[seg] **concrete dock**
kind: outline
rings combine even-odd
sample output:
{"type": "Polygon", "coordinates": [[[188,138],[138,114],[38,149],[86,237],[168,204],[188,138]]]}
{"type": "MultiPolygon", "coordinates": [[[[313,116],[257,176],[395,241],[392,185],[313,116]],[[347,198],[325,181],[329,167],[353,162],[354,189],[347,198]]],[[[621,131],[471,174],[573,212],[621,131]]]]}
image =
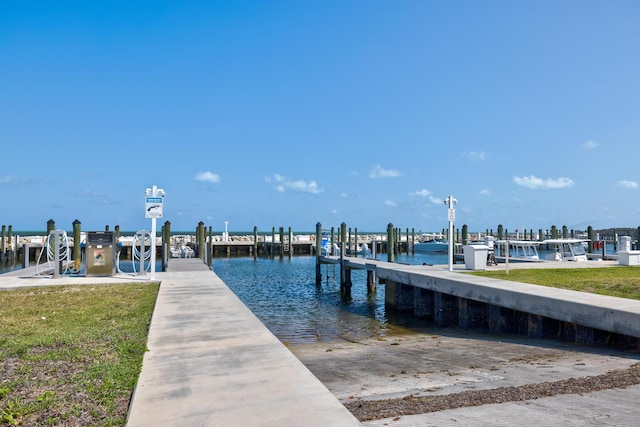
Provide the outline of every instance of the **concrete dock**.
{"type": "Polygon", "coordinates": [[[212,271],[197,259],[171,260],[168,272],[158,274],[161,285],[149,333],[148,350],[143,362],[143,367],[130,408],[127,426],[347,426],[360,424],[328,390],[249,310],[212,271]]]}

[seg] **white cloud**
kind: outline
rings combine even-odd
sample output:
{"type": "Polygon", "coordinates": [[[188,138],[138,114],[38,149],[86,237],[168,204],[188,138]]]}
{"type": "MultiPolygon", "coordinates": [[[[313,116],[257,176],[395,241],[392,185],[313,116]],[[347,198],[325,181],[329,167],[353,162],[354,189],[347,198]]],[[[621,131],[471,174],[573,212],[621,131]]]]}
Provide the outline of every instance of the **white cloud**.
{"type": "Polygon", "coordinates": [[[380,165],[376,165],[369,173],[369,178],[384,178],[397,177],[401,175],[401,172],[391,169],[383,169],[380,165]]]}
{"type": "Polygon", "coordinates": [[[280,192],[285,192],[289,190],[296,192],[304,192],[308,193],[317,194],[325,190],[320,188],[319,188],[317,183],[313,180],[309,181],[299,180],[289,180],[285,177],[276,173],[273,178],[268,177],[267,182],[274,181],[279,184],[273,187],[280,192]]]}
{"type": "Polygon", "coordinates": [[[570,178],[562,177],[557,179],[553,179],[549,178],[545,179],[539,178],[532,175],[527,177],[522,177],[514,176],[513,181],[518,185],[534,189],[544,188],[551,189],[568,188],[573,186],[574,182],[570,178]]]}
{"type": "Polygon", "coordinates": [[[483,152],[478,152],[473,151],[469,152],[465,152],[464,155],[467,158],[472,161],[482,161],[486,159],[486,154],[483,152]]]}
{"type": "Polygon", "coordinates": [[[443,199],[432,196],[428,196],[431,203],[436,204],[443,204],[443,199]]]}
{"type": "Polygon", "coordinates": [[[217,174],[212,172],[206,171],[208,172],[201,172],[195,175],[194,179],[198,181],[214,183],[219,183],[220,181],[220,176],[217,174]]]}
{"type": "Polygon", "coordinates": [[[596,148],[599,145],[594,141],[590,140],[586,142],[582,145],[584,147],[582,148],[588,149],[588,150],[596,148]]]}
{"type": "Polygon", "coordinates": [[[633,189],[638,188],[638,184],[639,185],[636,181],[624,180],[620,180],[622,181],[618,181],[618,185],[625,188],[629,188],[633,189]]]}
{"type": "Polygon", "coordinates": [[[426,197],[430,195],[431,194],[430,191],[426,190],[427,189],[423,189],[414,192],[410,192],[409,195],[410,196],[417,196],[426,197]]]}
{"type": "Polygon", "coordinates": [[[389,200],[385,200],[384,203],[387,206],[392,207],[394,208],[398,206],[396,202],[389,200]]]}
{"type": "Polygon", "coordinates": [[[349,198],[349,195],[346,193],[341,193],[340,196],[342,198],[349,198]]]}
{"type": "Polygon", "coordinates": [[[0,184],[19,184],[28,183],[29,179],[25,177],[11,176],[3,176],[5,177],[0,177],[0,184]]]}
{"type": "Polygon", "coordinates": [[[481,189],[479,193],[481,194],[479,195],[487,196],[491,195],[491,194],[490,190],[486,189],[481,189]]]}

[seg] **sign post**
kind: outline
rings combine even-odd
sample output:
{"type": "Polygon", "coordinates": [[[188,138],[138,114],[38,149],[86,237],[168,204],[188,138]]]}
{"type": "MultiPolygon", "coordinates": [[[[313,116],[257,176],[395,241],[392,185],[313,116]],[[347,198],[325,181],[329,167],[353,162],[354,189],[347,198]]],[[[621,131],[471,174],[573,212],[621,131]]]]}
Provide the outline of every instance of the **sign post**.
{"type": "Polygon", "coordinates": [[[162,218],[163,214],[163,204],[165,192],[154,185],[152,188],[147,188],[145,191],[145,218],[151,218],[152,222],[151,232],[150,265],[151,268],[150,277],[151,281],[156,279],[155,273],[156,255],[156,218],[162,218]]]}
{"type": "Polygon", "coordinates": [[[454,231],[455,211],[454,206],[459,202],[452,196],[450,196],[445,199],[444,204],[448,206],[448,218],[449,226],[448,247],[448,251],[449,271],[453,271],[453,248],[455,243],[454,240],[454,231]]]}

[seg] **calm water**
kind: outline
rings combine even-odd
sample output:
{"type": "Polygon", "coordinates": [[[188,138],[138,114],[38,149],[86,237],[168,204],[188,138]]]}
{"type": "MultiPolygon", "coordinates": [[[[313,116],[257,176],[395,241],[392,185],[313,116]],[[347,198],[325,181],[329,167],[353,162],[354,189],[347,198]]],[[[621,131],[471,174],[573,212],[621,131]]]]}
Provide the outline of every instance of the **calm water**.
{"type": "MultiPolygon", "coordinates": [[[[340,293],[338,266],[322,265],[323,281],[319,288],[315,283],[315,257],[308,256],[278,259],[226,258],[213,260],[214,271],[271,331],[283,342],[298,343],[328,342],[344,340],[350,341],[375,336],[396,335],[401,328],[428,325],[410,316],[402,316],[386,312],[384,301],[384,286],[379,284],[377,294],[367,295],[365,271],[352,271],[352,297],[348,300],[343,299],[340,293]],[[328,273],[332,273],[335,267],[334,278],[327,278],[328,273]]],[[[399,262],[440,264],[448,262],[446,254],[431,256],[422,254],[414,256],[404,255],[395,259],[399,262]]]]}

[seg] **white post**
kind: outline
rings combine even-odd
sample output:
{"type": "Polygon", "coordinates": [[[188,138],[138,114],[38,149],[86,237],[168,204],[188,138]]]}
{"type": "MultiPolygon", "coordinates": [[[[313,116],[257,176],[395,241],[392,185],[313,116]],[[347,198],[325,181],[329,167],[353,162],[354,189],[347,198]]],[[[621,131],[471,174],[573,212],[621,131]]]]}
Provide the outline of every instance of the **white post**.
{"type": "Polygon", "coordinates": [[[444,202],[448,207],[449,236],[448,245],[449,271],[453,271],[453,259],[454,237],[454,233],[455,209],[452,207],[458,202],[453,196],[449,196],[444,202]]]}
{"type": "Polygon", "coordinates": [[[151,236],[150,261],[150,277],[151,281],[156,279],[155,263],[156,259],[156,218],[162,218],[163,212],[163,200],[165,193],[163,189],[159,189],[154,185],[151,189],[147,188],[145,192],[146,196],[146,217],[152,219],[151,236]]]}
{"type": "MultiPolygon", "coordinates": [[[[151,240],[150,269],[151,267],[150,274],[150,279],[155,281],[156,277],[156,261],[155,263],[156,257],[156,217],[152,218],[151,233],[151,240]]],[[[155,185],[154,188],[155,190],[155,185]]]]}

